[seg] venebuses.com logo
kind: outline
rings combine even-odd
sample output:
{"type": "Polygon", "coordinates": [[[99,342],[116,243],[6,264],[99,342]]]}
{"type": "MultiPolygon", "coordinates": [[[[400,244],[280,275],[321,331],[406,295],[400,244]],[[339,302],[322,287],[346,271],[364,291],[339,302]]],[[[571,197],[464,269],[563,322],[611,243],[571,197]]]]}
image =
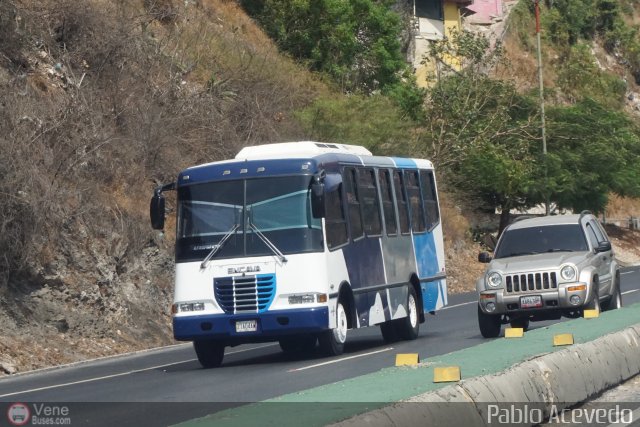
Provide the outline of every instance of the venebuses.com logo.
{"type": "Polygon", "coordinates": [[[10,405],[7,411],[7,418],[11,426],[40,425],[71,425],[70,408],[65,405],[61,405],[45,403],[35,403],[27,404],[18,402],[10,405]]]}
{"type": "Polygon", "coordinates": [[[14,403],[9,406],[7,413],[7,418],[11,425],[18,426],[24,426],[29,422],[31,415],[29,407],[25,404],[21,403],[14,403]]]}

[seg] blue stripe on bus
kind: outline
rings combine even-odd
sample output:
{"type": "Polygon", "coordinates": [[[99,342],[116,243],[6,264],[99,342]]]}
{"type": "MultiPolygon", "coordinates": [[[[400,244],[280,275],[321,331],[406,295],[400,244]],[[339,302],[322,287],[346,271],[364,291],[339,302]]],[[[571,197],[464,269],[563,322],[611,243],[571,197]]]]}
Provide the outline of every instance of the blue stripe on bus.
{"type": "Polygon", "coordinates": [[[430,282],[422,284],[423,309],[425,312],[434,311],[436,310],[437,303],[442,291],[441,280],[430,282]]]}
{"type": "MultiPolygon", "coordinates": [[[[416,256],[418,275],[421,278],[434,276],[441,273],[436,250],[435,241],[433,233],[424,233],[413,236],[414,245],[416,256]]],[[[421,284],[422,290],[423,308],[426,312],[435,310],[441,291],[440,281],[435,281],[421,284]]]]}
{"type": "Polygon", "coordinates": [[[390,158],[393,160],[397,167],[402,168],[409,168],[413,169],[417,168],[417,165],[413,159],[401,158],[395,157],[390,158]]]}
{"type": "Polygon", "coordinates": [[[413,239],[418,272],[419,278],[422,278],[434,276],[440,273],[440,269],[437,256],[435,241],[433,233],[425,233],[421,234],[413,235],[413,239]]]}

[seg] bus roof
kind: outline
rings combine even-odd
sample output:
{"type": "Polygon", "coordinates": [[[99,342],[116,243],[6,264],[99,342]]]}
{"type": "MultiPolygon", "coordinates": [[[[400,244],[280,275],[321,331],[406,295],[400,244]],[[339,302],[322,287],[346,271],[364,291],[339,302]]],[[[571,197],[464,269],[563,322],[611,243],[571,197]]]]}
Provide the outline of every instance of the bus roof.
{"type": "Polygon", "coordinates": [[[235,159],[240,160],[257,160],[291,158],[312,158],[322,154],[331,153],[335,153],[359,155],[371,156],[373,154],[364,147],[360,146],[343,144],[326,143],[310,141],[301,141],[299,142],[291,142],[267,144],[245,147],[236,155],[235,159]]]}
{"type": "Polygon", "coordinates": [[[191,167],[181,172],[178,178],[178,185],[186,185],[194,183],[225,179],[251,178],[255,177],[294,174],[314,174],[320,164],[349,164],[366,166],[432,169],[433,165],[429,160],[377,156],[373,156],[370,151],[361,146],[315,142],[311,141],[301,141],[260,145],[243,148],[234,159],[220,161],[191,167]]]}

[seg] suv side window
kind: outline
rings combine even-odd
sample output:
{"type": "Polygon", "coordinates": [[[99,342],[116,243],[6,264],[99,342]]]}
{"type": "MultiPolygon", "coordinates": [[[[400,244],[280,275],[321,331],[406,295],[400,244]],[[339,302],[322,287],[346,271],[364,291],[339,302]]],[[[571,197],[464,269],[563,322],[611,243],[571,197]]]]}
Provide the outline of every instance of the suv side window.
{"type": "Polygon", "coordinates": [[[587,236],[589,241],[592,248],[594,248],[598,247],[598,239],[596,234],[591,223],[590,222],[586,224],[586,226],[587,236]]]}
{"type": "Polygon", "coordinates": [[[593,229],[596,235],[597,239],[599,243],[604,242],[606,242],[606,238],[604,236],[598,225],[594,220],[589,220],[589,224],[593,229]]]}

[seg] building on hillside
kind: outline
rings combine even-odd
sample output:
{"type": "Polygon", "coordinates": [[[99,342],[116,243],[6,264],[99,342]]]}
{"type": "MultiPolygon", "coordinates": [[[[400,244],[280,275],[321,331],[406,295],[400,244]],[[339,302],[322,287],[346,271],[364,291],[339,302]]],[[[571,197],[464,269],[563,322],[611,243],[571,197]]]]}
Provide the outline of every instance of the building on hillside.
{"type": "Polygon", "coordinates": [[[415,42],[413,56],[413,63],[418,85],[425,87],[436,81],[439,70],[441,64],[437,64],[433,61],[428,60],[429,46],[435,40],[440,40],[449,35],[452,29],[461,29],[461,9],[471,4],[474,0],[413,0],[414,22],[415,32],[414,36],[415,42]]]}
{"type": "Polygon", "coordinates": [[[502,0],[474,0],[473,4],[467,5],[467,10],[472,13],[468,15],[467,20],[471,23],[482,25],[491,25],[495,20],[503,17],[504,13],[504,5],[502,0]]]}
{"type": "Polygon", "coordinates": [[[414,36],[414,47],[411,60],[414,68],[418,84],[424,88],[436,82],[443,68],[458,68],[456,58],[451,58],[443,63],[438,63],[428,58],[430,44],[436,40],[440,40],[449,35],[453,29],[462,30],[462,19],[468,20],[472,23],[483,25],[490,24],[503,16],[503,0],[412,0],[413,4],[414,24],[415,31],[414,36]]]}

